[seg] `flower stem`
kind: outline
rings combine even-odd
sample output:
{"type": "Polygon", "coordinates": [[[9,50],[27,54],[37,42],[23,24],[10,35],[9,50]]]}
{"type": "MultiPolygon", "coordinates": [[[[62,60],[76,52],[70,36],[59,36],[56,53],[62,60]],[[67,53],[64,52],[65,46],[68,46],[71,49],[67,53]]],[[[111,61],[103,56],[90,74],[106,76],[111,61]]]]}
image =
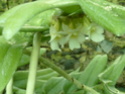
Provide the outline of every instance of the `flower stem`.
{"type": "Polygon", "coordinates": [[[13,77],[9,82],[6,88],[6,94],[13,94],[13,87],[12,89],[13,83],[13,77]]]}
{"type": "Polygon", "coordinates": [[[0,94],[3,94],[3,91],[1,91],[0,94]]]}
{"type": "Polygon", "coordinates": [[[36,79],[36,74],[38,62],[40,47],[40,42],[41,38],[40,33],[36,33],[34,36],[33,43],[33,47],[31,55],[30,63],[29,68],[29,74],[28,78],[27,87],[26,94],[34,94],[35,83],[36,79]]]}
{"type": "Polygon", "coordinates": [[[89,91],[93,94],[100,94],[97,92],[93,89],[83,84],[76,79],[67,74],[67,73],[54,64],[51,62],[50,62],[46,59],[42,57],[40,57],[40,61],[45,65],[51,68],[57,72],[71,82],[76,85],[79,89],[83,89],[84,90],[89,91]]]}

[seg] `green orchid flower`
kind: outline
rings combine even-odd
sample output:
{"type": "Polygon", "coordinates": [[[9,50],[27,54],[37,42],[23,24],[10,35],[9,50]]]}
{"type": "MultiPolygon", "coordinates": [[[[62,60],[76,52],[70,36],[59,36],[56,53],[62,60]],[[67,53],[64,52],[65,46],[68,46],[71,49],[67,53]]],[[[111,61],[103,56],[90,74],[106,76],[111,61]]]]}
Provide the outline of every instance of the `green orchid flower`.
{"type": "Polygon", "coordinates": [[[66,43],[67,44],[68,44],[70,49],[72,50],[76,48],[80,48],[81,46],[79,45],[85,41],[85,36],[83,32],[82,31],[83,26],[81,25],[80,24],[77,28],[73,29],[75,28],[71,28],[67,25],[63,23],[62,22],[61,29],[59,31],[55,30],[57,29],[53,27],[55,26],[51,26],[50,31],[51,41],[50,39],[51,48],[54,50],[59,50],[60,52],[60,47],[59,47],[60,45],[62,49],[66,43]]]}
{"type": "Polygon", "coordinates": [[[93,23],[91,24],[89,25],[91,26],[89,26],[87,31],[86,32],[87,36],[88,34],[89,39],[90,39],[95,42],[100,42],[104,40],[104,34],[103,36],[104,30],[101,26],[96,25],[98,24],[93,23]]]}
{"type": "Polygon", "coordinates": [[[79,45],[85,41],[85,37],[84,32],[82,32],[83,27],[80,23],[77,28],[73,29],[68,26],[64,24],[62,24],[62,28],[65,33],[66,31],[66,35],[65,39],[67,39],[68,43],[70,49],[72,50],[76,48],[80,48],[81,46],[79,45]]]}

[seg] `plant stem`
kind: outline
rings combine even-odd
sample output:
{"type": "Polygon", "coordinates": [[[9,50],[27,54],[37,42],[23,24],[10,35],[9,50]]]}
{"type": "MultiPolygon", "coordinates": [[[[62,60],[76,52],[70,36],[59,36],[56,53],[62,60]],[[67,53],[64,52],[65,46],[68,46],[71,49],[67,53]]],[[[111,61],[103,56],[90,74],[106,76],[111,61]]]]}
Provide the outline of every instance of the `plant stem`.
{"type": "Polygon", "coordinates": [[[40,45],[41,35],[40,37],[41,34],[40,33],[36,33],[34,36],[33,43],[33,47],[31,55],[30,63],[29,68],[29,73],[27,87],[26,94],[34,94],[35,83],[36,77],[36,73],[38,62],[39,55],[40,49],[40,45]]]}
{"type": "Polygon", "coordinates": [[[6,88],[6,94],[13,94],[13,87],[12,89],[13,83],[13,77],[9,82],[6,88]]]}
{"type": "MultiPolygon", "coordinates": [[[[22,32],[41,32],[49,29],[47,28],[49,27],[43,27],[45,26],[41,27],[43,26],[24,26],[19,30],[22,32]]],[[[0,25],[0,34],[1,34],[4,26],[0,25]]]]}
{"type": "Polygon", "coordinates": [[[57,66],[51,62],[50,62],[46,59],[42,57],[40,57],[40,61],[45,65],[51,68],[60,74],[68,80],[76,85],[79,89],[83,89],[84,90],[89,91],[93,94],[100,94],[97,92],[93,89],[83,84],[74,78],[69,75],[64,71],[57,66]]]}

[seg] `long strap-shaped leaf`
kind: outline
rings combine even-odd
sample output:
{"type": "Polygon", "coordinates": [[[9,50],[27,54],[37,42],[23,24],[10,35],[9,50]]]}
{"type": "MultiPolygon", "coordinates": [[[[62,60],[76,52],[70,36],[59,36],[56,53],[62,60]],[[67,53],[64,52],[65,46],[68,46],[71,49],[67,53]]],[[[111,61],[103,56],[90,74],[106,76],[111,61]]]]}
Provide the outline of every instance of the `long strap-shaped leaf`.
{"type": "Polygon", "coordinates": [[[7,39],[9,39],[13,37],[25,23],[33,17],[41,12],[42,12],[49,9],[59,7],[64,7],[74,5],[78,5],[78,3],[74,0],[49,0],[51,1],[45,0],[47,1],[43,0],[45,1],[37,1],[29,3],[24,4],[17,8],[15,7],[16,8],[13,13],[10,17],[10,14],[9,16],[5,22],[3,32],[3,36],[7,39]]]}
{"type": "Polygon", "coordinates": [[[79,5],[80,3],[81,7],[86,14],[87,14],[89,18],[98,24],[104,27],[104,28],[117,35],[120,35],[125,33],[125,7],[124,7],[110,3],[104,0],[79,0],[79,5]]]}
{"type": "Polygon", "coordinates": [[[85,90],[91,93],[92,94],[101,94],[99,93],[90,87],[87,86],[81,83],[76,79],[73,77],[69,75],[64,71],[57,67],[57,66],[50,62],[46,59],[41,57],[40,60],[42,63],[51,68],[60,74],[69,81],[73,83],[75,85],[80,89],[85,90]]]}
{"type": "Polygon", "coordinates": [[[6,43],[2,44],[4,43],[1,42],[2,38],[0,38],[0,91],[2,91],[5,87],[11,78],[17,67],[19,61],[22,55],[22,53],[23,47],[19,45],[12,45],[12,46],[6,43]]]}
{"type": "Polygon", "coordinates": [[[89,64],[85,69],[82,73],[81,71],[81,75],[79,77],[79,81],[80,81],[85,84],[89,86],[93,86],[97,84],[99,82],[98,75],[103,71],[104,71],[105,68],[107,63],[107,55],[98,55],[94,57],[89,64]]]}
{"type": "Polygon", "coordinates": [[[110,66],[103,72],[99,75],[99,78],[103,83],[108,84],[114,86],[116,83],[123,70],[125,66],[125,55],[119,57],[113,62],[114,63],[110,66]]]}

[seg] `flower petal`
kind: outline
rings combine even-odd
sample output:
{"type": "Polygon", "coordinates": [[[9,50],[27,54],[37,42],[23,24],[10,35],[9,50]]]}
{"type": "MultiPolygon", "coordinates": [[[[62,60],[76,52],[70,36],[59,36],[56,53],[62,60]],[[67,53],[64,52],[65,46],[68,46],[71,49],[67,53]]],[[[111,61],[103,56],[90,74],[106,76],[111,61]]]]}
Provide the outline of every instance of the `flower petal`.
{"type": "Polygon", "coordinates": [[[78,39],[77,39],[79,43],[83,43],[85,40],[85,36],[81,34],[79,34],[78,39]]]}
{"type": "Polygon", "coordinates": [[[95,32],[96,33],[92,33],[90,37],[94,42],[102,42],[100,41],[104,40],[104,35],[103,34],[99,34],[95,32]]]}
{"type": "Polygon", "coordinates": [[[79,41],[73,38],[69,40],[69,48],[72,50],[76,48],[80,48],[80,43],[78,42],[79,41]]]}
{"type": "Polygon", "coordinates": [[[60,47],[59,49],[58,41],[56,40],[50,42],[51,48],[52,50],[56,50],[61,51],[60,47]]]}
{"type": "Polygon", "coordinates": [[[67,36],[66,36],[62,38],[59,40],[59,43],[63,49],[64,47],[64,46],[70,39],[70,35],[69,35],[67,36]]]}

